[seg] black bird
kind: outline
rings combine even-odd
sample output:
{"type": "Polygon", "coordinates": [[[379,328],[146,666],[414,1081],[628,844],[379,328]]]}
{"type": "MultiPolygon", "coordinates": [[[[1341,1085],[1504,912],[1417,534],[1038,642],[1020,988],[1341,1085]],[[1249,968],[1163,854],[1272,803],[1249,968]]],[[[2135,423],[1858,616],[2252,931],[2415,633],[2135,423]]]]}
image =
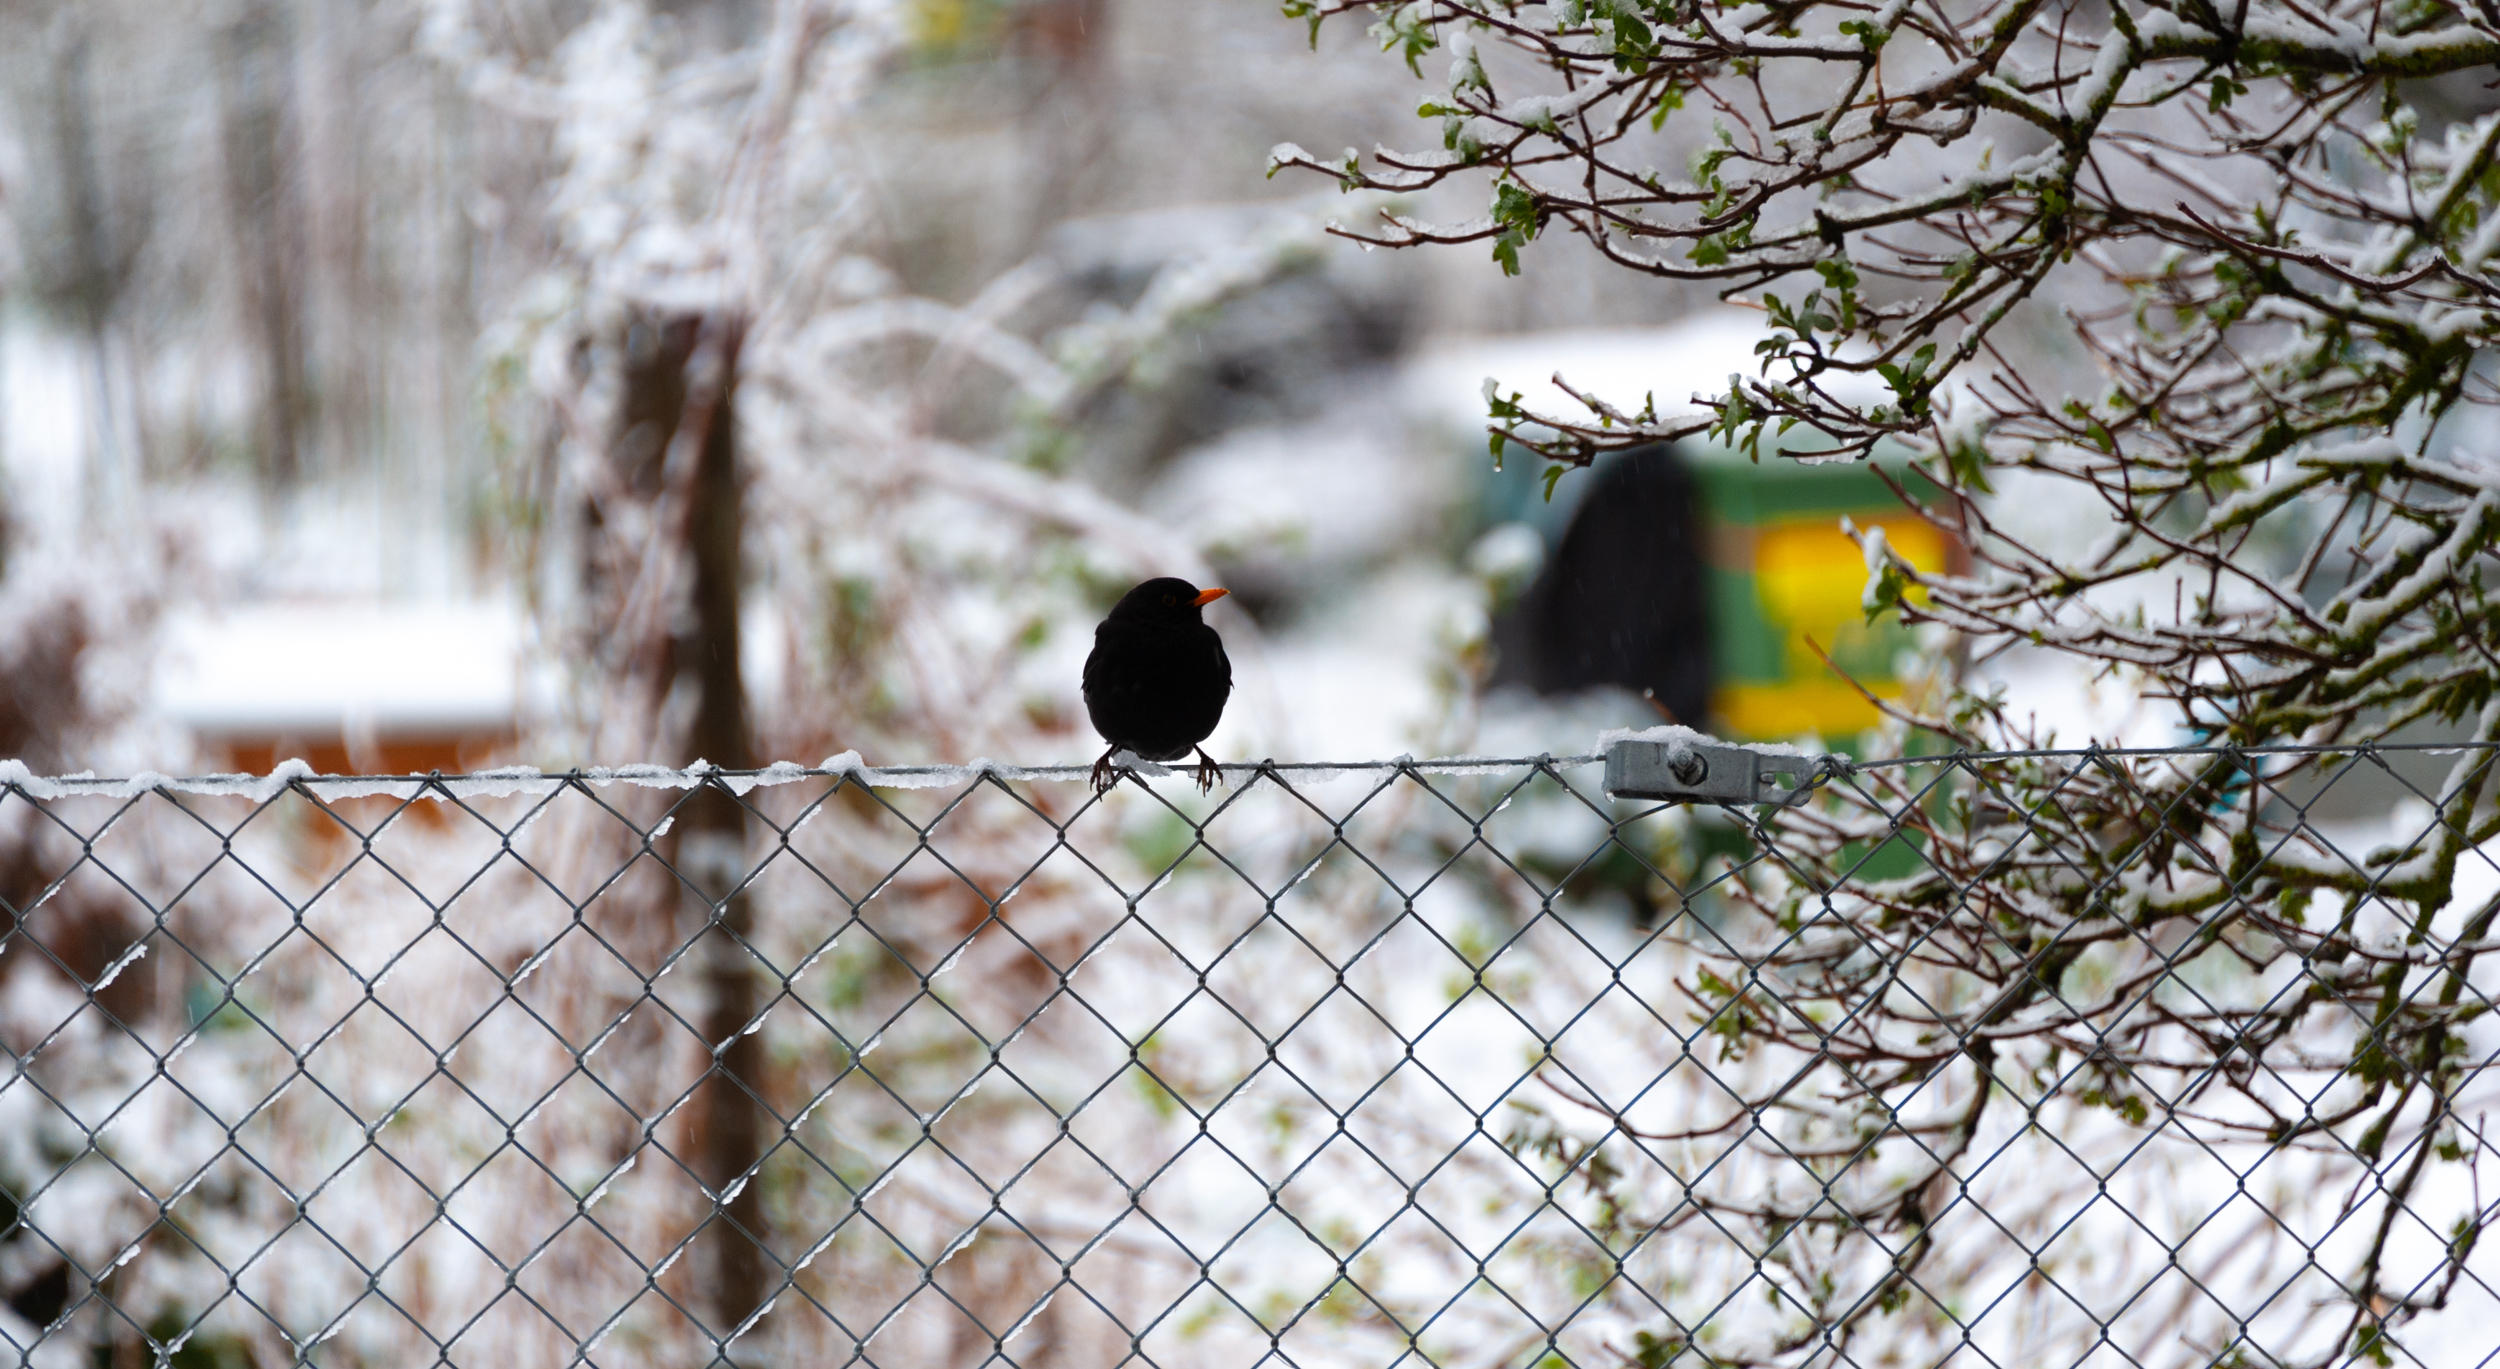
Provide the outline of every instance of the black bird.
{"type": "Polygon", "coordinates": [[[1167,577],[1146,581],[1126,593],[1096,630],[1096,642],[1083,670],[1083,694],[1091,723],[1110,745],[1093,767],[1091,781],[1096,792],[1104,792],[1119,779],[1111,760],[1122,749],[1151,762],[1177,761],[1196,748],[1199,759],[1196,775],[1203,793],[1210,790],[1220,773],[1214,760],[1197,745],[1215,729],[1231,689],[1230,666],[1219,635],[1201,620],[1202,607],[1229,592],[1221,587],[1201,591],[1184,580],[1167,577]]]}

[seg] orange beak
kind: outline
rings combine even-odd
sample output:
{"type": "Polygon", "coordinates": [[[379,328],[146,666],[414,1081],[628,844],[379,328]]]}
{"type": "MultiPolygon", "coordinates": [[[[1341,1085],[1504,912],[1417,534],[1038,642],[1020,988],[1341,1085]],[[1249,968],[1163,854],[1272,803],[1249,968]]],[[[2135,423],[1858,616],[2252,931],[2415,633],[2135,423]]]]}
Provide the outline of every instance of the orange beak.
{"type": "Polygon", "coordinates": [[[1226,589],[1220,587],[1202,590],[1191,602],[1194,607],[1201,607],[1217,599],[1225,596],[1230,592],[1226,589]]]}

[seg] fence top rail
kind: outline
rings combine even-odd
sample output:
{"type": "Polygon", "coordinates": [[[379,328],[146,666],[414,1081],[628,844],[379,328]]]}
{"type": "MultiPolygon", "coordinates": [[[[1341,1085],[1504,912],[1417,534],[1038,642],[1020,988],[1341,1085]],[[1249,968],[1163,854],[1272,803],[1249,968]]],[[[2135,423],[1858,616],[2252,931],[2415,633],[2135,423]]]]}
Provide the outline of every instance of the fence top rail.
{"type": "MultiPolygon", "coordinates": [[[[750,769],[727,769],[699,761],[683,766],[636,764],[545,770],[528,766],[497,767],[468,772],[324,774],[299,757],[281,762],[265,774],[217,773],[184,776],[147,772],[109,778],[92,774],[40,775],[18,759],[0,758],[0,791],[38,800],[73,797],[136,797],[152,792],[265,800],[301,784],[327,798],[400,797],[488,798],[547,792],[566,786],[626,784],[687,790],[716,780],[736,792],[815,779],[838,779],[878,788],[934,788],[981,781],[1082,782],[1092,773],[1090,763],[1019,765],[981,758],[962,764],[867,765],[856,752],[846,752],[811,766],[785,761],[750,769]]],[[[2374,755],[2454,755],[2500,751],[2500,741],[2448,741],[2055,747],[1952,751],[1861,760],[1781,746],[1747,748],[1770,755],[1812,759],[1839,773],[1927,766],[1966,766],[2027,760],[2210,757],[2364,757],[2374,755]]],[[[1246,779],[1264,775],[1315,782],[1353,774],[1482,775],[1533,769],[1562,770],[1601,765],[1612,742],[1666,732],[1609,732],[1592,752],[1503,756],[1398,757],[1344,761],[1243,761],[1219,766],[1226,777],[1246,779]]],[[[1135,769],[1150,778],[1179,773],[1171,767],[1140,762],[1135,769]]]]}

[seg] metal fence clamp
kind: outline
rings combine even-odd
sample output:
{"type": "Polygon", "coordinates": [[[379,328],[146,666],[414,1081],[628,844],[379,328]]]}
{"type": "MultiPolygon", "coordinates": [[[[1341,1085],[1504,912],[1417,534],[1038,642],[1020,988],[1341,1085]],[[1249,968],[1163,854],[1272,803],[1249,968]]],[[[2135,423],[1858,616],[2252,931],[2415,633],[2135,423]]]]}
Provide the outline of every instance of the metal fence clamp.
{"type": "Polygon", "coordinates": [[[1610,743],[1605,755],[1604,789],[1611,797],[1722,804],[1797,806],[1804,803],[1831,767],[1830,758],[1812,758],[1789,752],[1769,752],[1727,743],[1681,738],[1621,738],[1610,743]]]}

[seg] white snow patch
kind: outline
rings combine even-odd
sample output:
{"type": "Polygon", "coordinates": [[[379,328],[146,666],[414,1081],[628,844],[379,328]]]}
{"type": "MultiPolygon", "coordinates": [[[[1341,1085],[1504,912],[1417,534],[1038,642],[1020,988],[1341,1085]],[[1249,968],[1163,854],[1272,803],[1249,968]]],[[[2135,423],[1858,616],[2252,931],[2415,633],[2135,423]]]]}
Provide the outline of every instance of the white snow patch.
{"type": "Polygon", "coordinates": [[[99,993],[112,984],[125,969],[145,956],[149,944],[143,940],[135,943],[126,951],[108,966],[88,990],[90,996],[99,993]]]}
{"type": "MultiPolygon", "coordinates": [[[[1706,412],[1695,398],[1697,390],[1716,394],[1724,376],[1759,374],[1760,360],[1752,348],[1769,332],[1763,313],[1728,305],[1700,310],[1665,328],[1571,330],[1446,342],[1426,349],[1404,368],[1400,399],[1411,414],[1427,422],[1467,429],[1481,428],[1488,418],[1485,396],[1488,380],[1505,393],[1516,391],[1527,409],[1566,416],[1583,414],[1581,406],[1552,382],[1557,372],[1576,389],[1633,414],[1654,397],[1660,421],[1686,420],[1706,412]]],[[[1826,388],[1842,400],[1881,400],[1885,389],[1876,378],[1843,373],[1822,378],[1826,388]]]]}
{"type": "Polygon", "coordinates": [[[1733,742],[1682,725],[1661,724],[1639,729],[1607,729],[1599,733],[1595,750],[1601,755],[1618,741],[1697,744],[1737,747],[1757,754],[1820,762],[1830,757],[1828,753],[1781,743],[1733,742]]]}
{"type": "Polygon", "coordinates": [[[523,629],[521,611],[512,603],[289,603],[177,614],[167,626],[155,704],[171,718],[205,734],[264,733],[296,729],[467,732],[509,725],[519,709],[523,629]]]}

